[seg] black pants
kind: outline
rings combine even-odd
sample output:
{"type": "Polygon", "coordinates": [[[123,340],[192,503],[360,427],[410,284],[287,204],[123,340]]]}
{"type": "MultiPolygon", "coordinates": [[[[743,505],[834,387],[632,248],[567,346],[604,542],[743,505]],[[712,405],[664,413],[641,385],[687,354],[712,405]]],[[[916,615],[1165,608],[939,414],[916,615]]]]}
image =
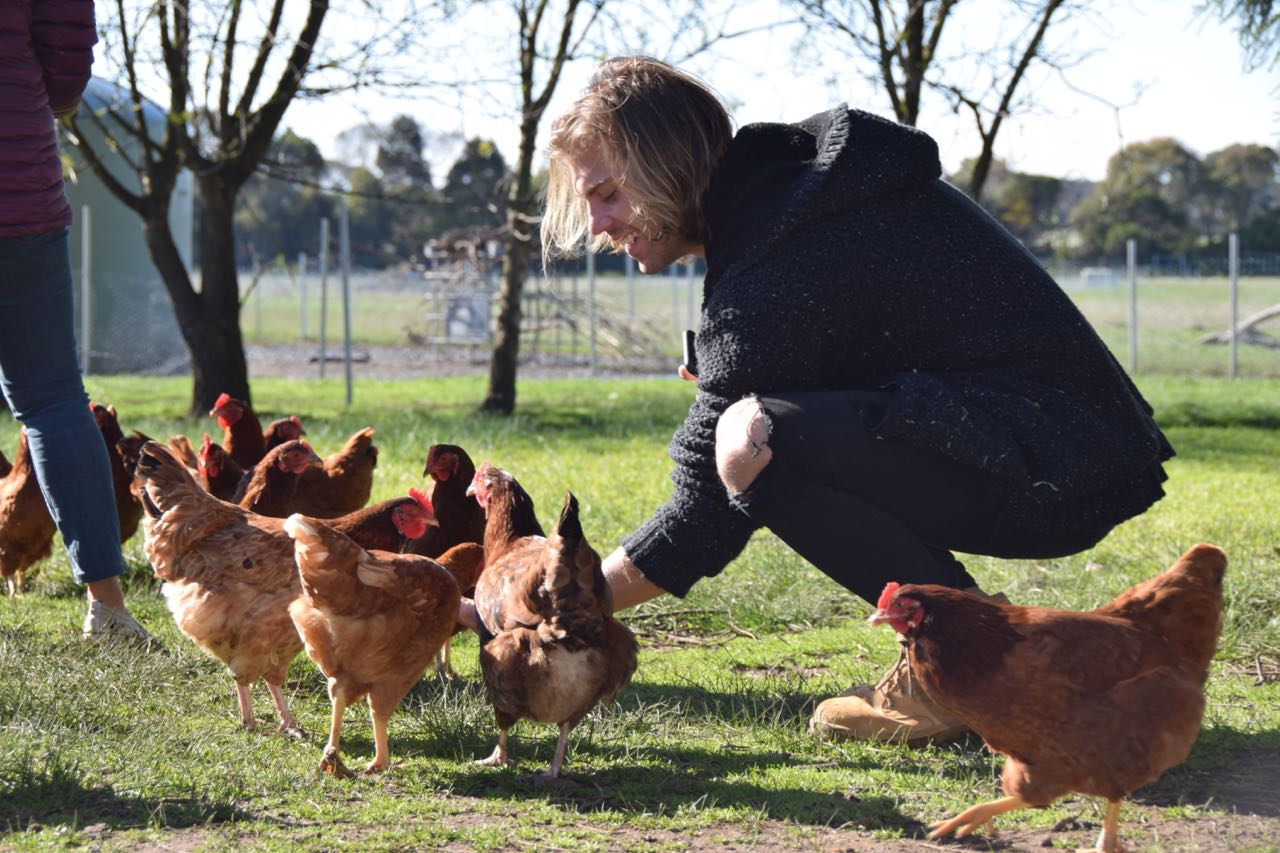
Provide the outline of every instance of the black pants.
{"type": "Polygon", "coordinates": [[[1009,482],[931,451],[876,438],[871,432],[893,402],[893,392],[838,391],[779,394],[759,398],[769,423],[772,460],[738,501],[750,517],[768,528],[804,558],[853,593],[874,604],[887,582],[941,584],[959,589],[977,585],[951,550],[1001,557],[1042,558],[1063,556],[1087,549],[1103,538],[1110,528],[1081,535],[1049,536],[1022,531],[1006,517],[1009,482]]]}

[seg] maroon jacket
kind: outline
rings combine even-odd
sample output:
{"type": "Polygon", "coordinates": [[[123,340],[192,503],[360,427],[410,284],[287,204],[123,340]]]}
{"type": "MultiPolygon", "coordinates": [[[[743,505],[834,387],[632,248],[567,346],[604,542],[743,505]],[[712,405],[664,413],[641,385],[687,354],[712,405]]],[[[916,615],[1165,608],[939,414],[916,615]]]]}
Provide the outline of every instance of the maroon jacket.
{"type": "Polygon", "coordinates": [[[64,189],[53,115],[67,112],[76,105],[89,79],[93,45],[97,42],[93,0],[5,0],[0,5],[0,109],[0,239],[39,235],[71,224],[72,214],[64,189]]]}

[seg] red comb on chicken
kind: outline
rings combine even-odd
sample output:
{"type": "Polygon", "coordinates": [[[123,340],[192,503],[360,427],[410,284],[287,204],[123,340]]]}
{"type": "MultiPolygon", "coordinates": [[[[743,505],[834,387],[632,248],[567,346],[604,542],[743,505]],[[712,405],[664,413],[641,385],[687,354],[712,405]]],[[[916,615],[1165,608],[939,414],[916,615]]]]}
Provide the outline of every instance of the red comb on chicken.
{"type": "Polygon", "coordinates": [[[435,511],[430,499],[422,490],[415,488],[409,488],[409,495],[415,499],[428,515],[434,517],[435,511]]]}
{"type": "Polygon", "coordinates": [[[892,596],[902,586],[897,582],[889,582],[886,585],[877,603],[877,610],[885,609],[889,606],[892,596]]]}

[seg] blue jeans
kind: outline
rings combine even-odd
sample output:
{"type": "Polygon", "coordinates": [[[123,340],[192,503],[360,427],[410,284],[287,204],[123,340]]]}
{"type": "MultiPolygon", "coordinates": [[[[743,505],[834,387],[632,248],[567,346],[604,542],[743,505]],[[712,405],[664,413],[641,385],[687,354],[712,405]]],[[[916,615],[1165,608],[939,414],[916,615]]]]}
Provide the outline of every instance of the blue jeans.
{"type": "Polygon", "coordinates": [[[110,466],[103,439],[94,421],[78,365],[71,275],[66,228],[35,237],[0,240],[0,387],[15,417],[26,427],[30,451],[41,490],[66,547],[76,583],[85,583],[122,575],[124,568],[110,466]]]}

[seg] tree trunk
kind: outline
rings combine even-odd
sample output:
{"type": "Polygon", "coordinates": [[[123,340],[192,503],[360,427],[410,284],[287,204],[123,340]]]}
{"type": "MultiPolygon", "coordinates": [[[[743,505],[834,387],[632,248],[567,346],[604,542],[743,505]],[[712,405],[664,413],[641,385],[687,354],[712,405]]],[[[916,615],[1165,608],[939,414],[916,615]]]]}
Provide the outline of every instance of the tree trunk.
{"type": "Polygon", "coordinates": [[[202,280],[201,292],[196,292],[169,228],[167,206],[156,205],[144,214],[144,233],[150,253],[170,296],[178,325],[189,351],[193,373],[193,390],[190,413],[194,416],[206,416],[219,394],[225,392],[251,403],[244,348],[240,333],[238,280],[234,264],[231,200],[203,183],[201,188],[206,210],[200,235],[202,280]]]}
{"type": "Polygon", "coordinates": [[[252,403],[240,323],[240,298],[235,258],[233,219],[236,190],[214,175],[202,183],[202,198],[206,205],[200,236],[202,282],[200,296],[201,310],[197,336],[188,338],[192,351],[193,377],[193,409],[207,413],[222,392],[252,403]]]}
{"type": "Polygon", "coordinates": [[[536,116],[523,122],[517,163],[507,211],[507,244],[503,261],[503,278],[495,344],[491,359],[489,382],[486,397],[480,407],[480,411],[507,415],[513,414],[515,407],[523,287],[527,273],[534,229],[538,220],[538,201],[532,190],[532,167],[538,120],[536,116]]]}

